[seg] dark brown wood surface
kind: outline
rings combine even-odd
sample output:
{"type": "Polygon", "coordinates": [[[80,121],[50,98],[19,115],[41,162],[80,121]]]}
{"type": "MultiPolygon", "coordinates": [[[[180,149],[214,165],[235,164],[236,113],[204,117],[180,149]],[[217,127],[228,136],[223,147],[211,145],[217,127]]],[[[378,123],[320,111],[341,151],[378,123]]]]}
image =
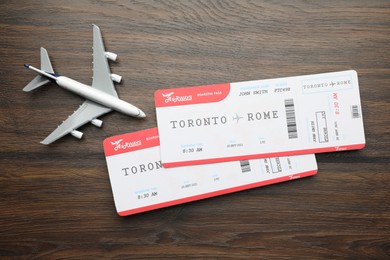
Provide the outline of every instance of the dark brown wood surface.
{"type": "Polygon", "coordinates": [[[390,259],[390,254],[390,141],[389,135],[390,61],[390,2],[385,0],[357,1],[120,1],[8,1],[0,1],[0,144],[0,258],[86,259],[97,258],[232,258],[254,259],[258,258],[329,259],[390,259]],[[319,171],[316,176],[255,189],[126,217],[119,217],[115,210],[102,145],[103,139],[110,136],[155,127],[156,123],[153,95],[156,90],[162,88],[232,82],[336,71],[354,69],[358,71],[367,145],[363,150],[317,155],[319,171]],[[40,145],[40,141],[80,105],[83,99],[52,84],[26,94],[21,90],[35,75],[23,67],[24,62],[39,66],[39,46],[47,48],[56,72],[86,83],[91,83],[92,22],[100,26],[107,49],[119,54],[118,63],[111,63],[111,71],[123,76],[123,84],[116,86],[120,97],[142,108],[147,114],[146,120],[139,120],[117,113],[111,113],[103,117],[105,123],[102,130],[88,124],[81,128],[86,137],[80,140],[67,136],[50,146],[40,145]]]}

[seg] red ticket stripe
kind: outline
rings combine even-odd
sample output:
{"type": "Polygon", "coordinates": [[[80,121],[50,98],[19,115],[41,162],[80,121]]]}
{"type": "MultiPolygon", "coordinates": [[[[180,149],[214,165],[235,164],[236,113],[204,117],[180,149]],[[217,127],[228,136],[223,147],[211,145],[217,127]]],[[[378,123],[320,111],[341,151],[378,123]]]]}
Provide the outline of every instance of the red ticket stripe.
{"type": "Polygon", "coordinates": [[[165,107],[186,105],[207,103],[218,102],[226,98],[230,91],[230,83],[225,83],[221,84],[217,84],[200,86],[192,87],[179,88],[159,90],[155,91],[155,103],[156,107],[165,107]]]}
{"type": "Polygon", "coordinates": [[[149,129],[143,130],[137,132],[120,135],[110,137],[104,140],[103,144],[104,148],[105,155],[106,157],[124,153],[140,150],[153,147],[160,145],[159,137],[157,128],[153,128],[149,129]]]}
{"type": "Polygon", "coordinates": [[[339,151],[356,150],[361,149],[365,147],[365,143],[361,144],[355,144],[351,145],[330,147],[300,150],[286,151],[271,153],[258,154],[250,155],[239,156],[218,158],[206,159],[194,160],[179,162],[168,162],[162,163],[163,167],[167,168],[194,165],[207,164],[224,162],[233,161],[248,160],[266,158],[278,157],[298,155],[318,153],[332,152],[339,151]]]}
{"type": "Polygon", "coordinates": [[[277,178],[253,183],[244,185],[211,192],[184,198],[165,202],[138,208],[127,210],[122,211],[118,211],[119,216],[125,216],[139,213],[148,211],[162,208],[176,205],[194,201],[208,198],[227,194],[231,193],[245,190],[259,187],[277,183],[288,181],[295,179],[311,176],[317,174],[317,169],[305,172],[277,178]]]}

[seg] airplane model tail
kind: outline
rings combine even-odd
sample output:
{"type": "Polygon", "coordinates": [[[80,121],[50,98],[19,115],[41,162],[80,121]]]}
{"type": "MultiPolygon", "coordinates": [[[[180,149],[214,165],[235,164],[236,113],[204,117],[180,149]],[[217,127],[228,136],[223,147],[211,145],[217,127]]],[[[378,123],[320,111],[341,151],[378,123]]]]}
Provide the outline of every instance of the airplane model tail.
{"type": "Polygon", "coordinates": [[[54,72],[48,54],[47,50],[45,48],[41,47],[40,52],[41,68],[40,70],[33,67],[27,64],[24,65],[25,67],[33,70],[40,74],[36,76],[36,77],[23,88],[23,91],[28,92],[33,90],[42,86],[51,81],[47,78],[55,79],[55,76],[53,76],[54,72]]]}

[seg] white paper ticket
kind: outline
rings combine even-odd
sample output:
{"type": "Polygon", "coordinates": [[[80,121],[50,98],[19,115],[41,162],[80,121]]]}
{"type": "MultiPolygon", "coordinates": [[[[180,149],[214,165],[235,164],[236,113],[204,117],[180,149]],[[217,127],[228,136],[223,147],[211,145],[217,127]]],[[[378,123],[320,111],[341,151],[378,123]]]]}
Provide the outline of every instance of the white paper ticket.
{"type": "Polygon", "coordinates": [[[222,163],[171,168],[163,168],[161,161],[158,131],[156,127],[146,130],[107,138],[104,142],[104,148],[112,190],[116,208],[119,215],[123,216],[197,200],[276,183],[313,175],[318,171],[314,154],[296,156],[234,161],[222,163]]]}
{"type": "Polygon", "coordinates": [[[364,148],[365,140],[357,73],[352,70],[330,73],[282,78],[203,86],[160,90],[155,92],[155,98],[158,126],[161,144],[161,156],[164,167],[170,167],[270,157],[359,149],[364,148]]]}

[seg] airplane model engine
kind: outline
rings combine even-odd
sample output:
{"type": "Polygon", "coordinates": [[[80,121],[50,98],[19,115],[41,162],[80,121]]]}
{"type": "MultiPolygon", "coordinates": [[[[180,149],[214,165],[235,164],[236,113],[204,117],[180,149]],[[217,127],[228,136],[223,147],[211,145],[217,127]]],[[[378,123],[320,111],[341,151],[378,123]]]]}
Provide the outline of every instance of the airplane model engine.
{"type": "Polygon", "coordinates": [[[116,61],[117,57],[117,54],[110,52],[105,52],[105,54],[106,58],[110,59],[112,61],[116,61]]]}
{"type": "Polygon", "coordinates": [[[102,125],[103,121],[98,119],[95,119],[91,120],[91,123],[95,126],[100,128],[102,125]]]}
{"type": "Polygon", "coordinates": [[[70,132],[72,136],[73,136],[78,139],[81,139],[83,135],[83,133],[77,130],[74,130],[70,132]]]}
{"type": "Polygon", "coordinates": [[[110,75],[112,80],[118,83],[120,83],[122,78],[123,77],[117,74],[112,74],[110,75]]]}

